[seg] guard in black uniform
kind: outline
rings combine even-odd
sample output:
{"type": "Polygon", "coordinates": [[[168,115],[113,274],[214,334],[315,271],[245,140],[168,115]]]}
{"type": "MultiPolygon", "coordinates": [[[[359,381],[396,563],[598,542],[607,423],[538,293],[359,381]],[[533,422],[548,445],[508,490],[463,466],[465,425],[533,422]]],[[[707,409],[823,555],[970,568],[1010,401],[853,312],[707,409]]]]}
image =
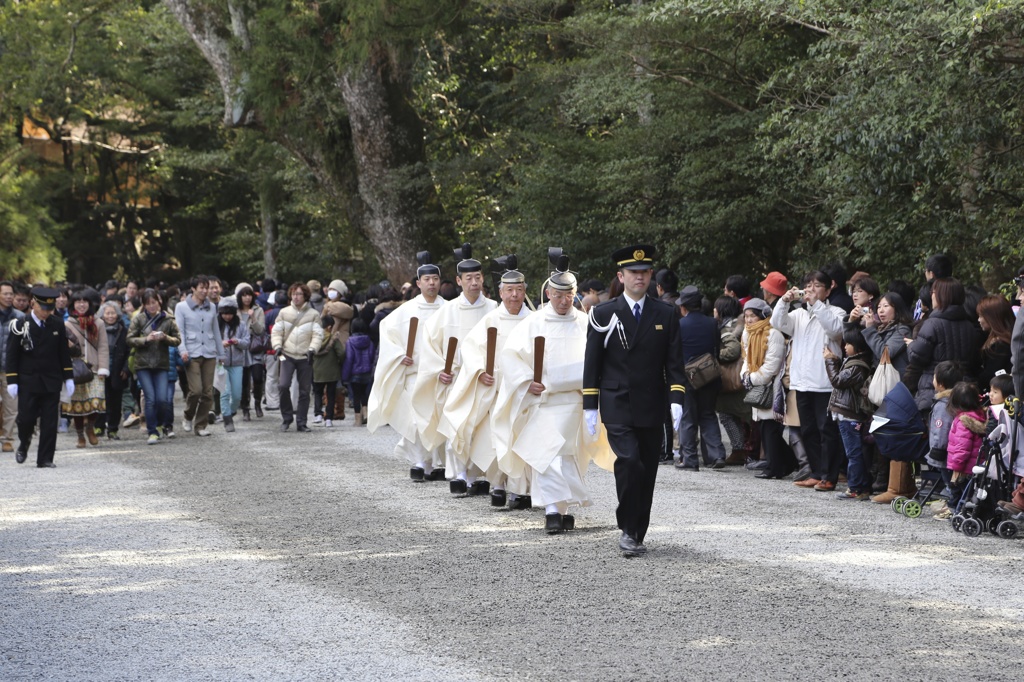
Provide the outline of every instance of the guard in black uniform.
{"type": "Polygon", "coordinates": [[[677,430],[682,414],[684,374],[677,313],[672,306],[647,295],[655,249],[649,245],[635,245],[618,250],[612,256],[619,268],[618,277],[625,287],[622,296],[591,308],[586,350],[583,386],[584,415],[588,431],[595,434],[598,412],[607,430],[609,444],[617,457],[614,467],[618,497],[617,522],[622,533],[618,545],[625,557],[638,556],[647,552],[643,542],[649,524],[653,493],[664,438],[663,417],[666,411],[666,401],[670,401],[673,424],[677,430]]]}
{"type": "Polygon", "coordinates": [[[65,387],[69,395],[74,391],[73,372],[66,330],[63,321],[51,316],[58,293],[56,289],[35,286],[32,290],[33,301],[31,313],[22,321],[13,322],[7,345],[7,372],[8,392],[19,401],[17,421],[19,441],[15,461],[20,464],[26,460],[36,421],[39,420],[40,434],[37,456],[37,468],[54,468],[53,458],[56,446],[58,416],[61,388],[65,387]]]}

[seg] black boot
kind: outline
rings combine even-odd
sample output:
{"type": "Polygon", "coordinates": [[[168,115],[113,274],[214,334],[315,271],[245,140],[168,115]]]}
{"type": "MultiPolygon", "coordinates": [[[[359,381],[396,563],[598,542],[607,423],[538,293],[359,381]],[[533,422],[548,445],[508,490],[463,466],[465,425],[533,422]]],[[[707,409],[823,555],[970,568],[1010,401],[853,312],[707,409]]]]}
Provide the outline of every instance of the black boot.
{"type": "Polygon", "coordinates": [[[246,422],[250,422],[251,420],[250,409],[248,408],[243,408],[243,416],[242,421],[246,422]]]}
{"type": "Polygon", "coordinates": [[[255,405],[255,413],[257,418],[263,418],[263,412],[262,408],[260,404],[255,405]]]}
{"type": "Polygon", "coordinates": [[[235,428],[233,422],[233,416],[224,416],[223,419],[225,431],[230,433],[235,432],[235,428]]]}
{"type": "Polygon", "coordinates": [[[549,534],[555,534],[563,531],[563,518],[561,514],[557,513],[546,514],[545,531],[549,534]]]}

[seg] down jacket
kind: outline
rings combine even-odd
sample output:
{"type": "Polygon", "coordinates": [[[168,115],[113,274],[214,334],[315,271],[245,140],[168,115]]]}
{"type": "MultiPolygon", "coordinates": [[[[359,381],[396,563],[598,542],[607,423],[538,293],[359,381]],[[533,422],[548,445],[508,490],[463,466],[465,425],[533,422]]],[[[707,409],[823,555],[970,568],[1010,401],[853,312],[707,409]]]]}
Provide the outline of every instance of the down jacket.
{"type": "Polygon", "coordinates": [[[978,462],[983,438],[985,434],[986,424],[985,415],[979,411],[963,412],[953,419],[949,435],[948,445],[947,468],[956,472],[970,474],[972,469],[978,462]]]}
{"type": "Polygon", "coordinates": [[[934,398],[933,377],[936,364],[945,361],[959,361],[968,378],[977,376],[981,332],[969,318],[963,306],[949,306],[931,314],[921,327],[917,337],[908,348],[908,356],[911,363],[922,369],[914,399],[922,412],[930,409],[934,398]]]}
{"type": "Polygon", "coordinates": [[[315,352],[319,350],[323,342],[323,329],[320,323],[320,314],[307,302],[300,308],[290,305],[281,309],[275,320],[272,332],[272,347],[277,354],[282,354],[293,359],[305,359],[307,352],[315,352]]]}

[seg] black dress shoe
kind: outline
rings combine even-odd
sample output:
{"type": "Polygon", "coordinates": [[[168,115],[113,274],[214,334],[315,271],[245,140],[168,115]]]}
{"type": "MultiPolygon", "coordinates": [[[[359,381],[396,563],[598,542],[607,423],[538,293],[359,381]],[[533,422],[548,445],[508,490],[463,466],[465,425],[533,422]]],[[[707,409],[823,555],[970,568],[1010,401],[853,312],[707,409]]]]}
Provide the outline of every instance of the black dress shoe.
{"type": "Polygon", "coordinates": [[[726,464],[724,459],[717,459],[711,465],[712,469],[716,470],[720,470],[725,468],[726,464]]]}
{"type": "Polygon", "coordinates": [[[565,531],[569,531],[574,530],[575,526],[575,521],[574,516],[566,514],[562,516],[562,529],[565,531]]]}
{"type": "Polygon", "coordinates": [[[296,426],[296,432],[303,433],[308,433],[312,432],[312,428],[311,430],[307,425],[303,424],[296,426]]]}
{"type": "Polygon", "coordinates": [[[279,428],[280,432],[285,432],[289,430],[291,425],[290,421],[287,423],[282,423],[279,428]]]}
{"type": "Polygon", "coordinates": [[[420,467],[411,467],[410,470],[410,476],[411,480],[418,482],[424,481],[424,469],[420,467]]]}
{"type": "Polygon", "coordinates": [[[674,463],[673,455],[669,454],[670,455],[663,455],[659,460],[659,465],[669,465],[674,463]]]}
{"type": "Polygon", "coordinates": [[[563,531],[563,527],[562,523],[563,519],[562,515],[558,513],[550,513],[545,515],[545,531],[549,534],[555,534],[563,531]]]}
{"type": "Polygon", "coordinates": [[[637,557],[641,556],[647,552],[647,548],[641,543],[624,531],[619,541],[619,547],[624,557],[637,557]]]}
{"type": "Polygon", "coordinates": [[[255,408],[255,413],[257,418],[263,418],[263,411],[261,406],[257,405],[255,408]]]}
{"type": "Polygon", "coordinates": [[[16,452],[15,459],[16,463],[20,464],[25,462],[27,458],[27,448],[19,447],[16,452]]]}
{"type": "Polygon", "coordinates": [[[754,476],[754,478],[761,479],[780,479],[784,477],[773,474],[768,471],[762,471],[762,472],[754,476]]]}
{"type": "Polygon", "coordinates": [[[488,481],[484,480],[477,480],[469,488],[468,495],[475,496],[487,495],[490,491],[490,485],[488,481]]]}
{"type": "Polygon", "coordinates": [[[442,466],[442,468],[434,468],[430,473],[425,475],[425,480],[430,481],[442,481],[446,479],[445,470],[442,466]]]}
{"type": "Polygon", "coordinates": [[[498,507],[504,507],[507,501],[507,495],[505,490],[493,490],[490,495],[491,506],[498,507]]]}
{"type": "Polygon", "coordinates": [[[685,464],[681,461],[674,464],[674,467],[681,470],[695,471],[699,471],[699,466],[685,464]]]}
{"type": "Polygon", "coordinates": [[[454,479],[450,481],[450,490],[451,494],[466,494],[468,490],[468,485],[466,481],[461,479],[454,479]]]}
{"type": "Polygon", "coordinates": [[[51,462],[49,463],[43,464],[39,464],[38,463],[37,468],[55,468],[58,466],[57,465],[51,462]]]}

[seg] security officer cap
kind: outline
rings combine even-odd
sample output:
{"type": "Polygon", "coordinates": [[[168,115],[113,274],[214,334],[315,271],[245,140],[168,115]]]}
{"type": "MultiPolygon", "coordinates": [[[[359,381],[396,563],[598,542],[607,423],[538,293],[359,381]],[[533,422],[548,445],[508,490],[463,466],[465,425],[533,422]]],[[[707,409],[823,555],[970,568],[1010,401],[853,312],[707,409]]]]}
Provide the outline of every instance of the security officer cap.
{"type": "Polygon", "coordinates": [[[620,248],[613,253],[612,257],[619,269],[636,270],[648,270],[653,268],[653,263],[656,253],[654,245],[640,244],[620,248]]]}
{"type": "Polygon", "coordinates": [[[48,287],[36,286],[31,289],[31,294],[33,298],[39,305],[41,309],[51,311],[55,309],[56,299],[59,295],[59,290],[48,287]]]}

